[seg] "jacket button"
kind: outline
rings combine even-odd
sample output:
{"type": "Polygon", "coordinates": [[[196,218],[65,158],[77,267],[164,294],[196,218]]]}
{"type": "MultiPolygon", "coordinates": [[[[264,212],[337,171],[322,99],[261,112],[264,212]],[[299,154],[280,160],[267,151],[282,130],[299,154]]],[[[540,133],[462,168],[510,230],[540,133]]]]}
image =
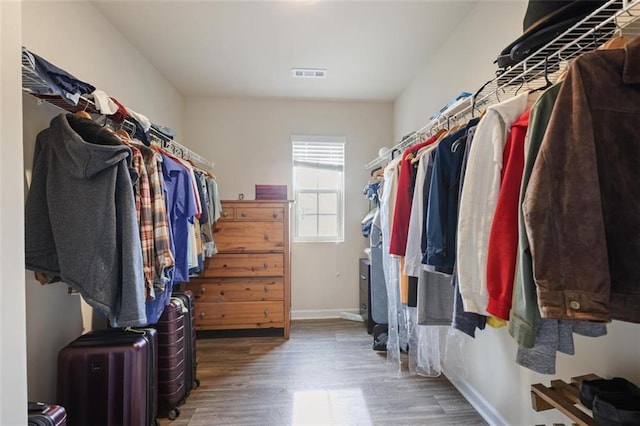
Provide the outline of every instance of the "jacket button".
{"type": "Polygon", "coordinates": [[[578,310],[581,308],[581,304],[577,301],[574,300],[570,301],[569,306],[572,310],[578,310]]]}

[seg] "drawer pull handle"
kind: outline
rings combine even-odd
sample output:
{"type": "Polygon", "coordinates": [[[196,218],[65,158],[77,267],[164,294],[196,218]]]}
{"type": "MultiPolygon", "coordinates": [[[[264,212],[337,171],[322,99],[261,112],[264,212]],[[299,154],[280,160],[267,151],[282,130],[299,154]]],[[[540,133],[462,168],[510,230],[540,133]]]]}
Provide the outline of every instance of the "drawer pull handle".
{"type": "Polygon", "coordinates": [[[201,312],[199,313],[200,319],[204,319],[205,315],[206,315],[205,312],[201,312]]]}
{"type": "Polygon", "coordinates": [[[228,212],[227,211],[223,211],[222,214],[223,217],[227,217],[228,216],[228,212]]]}
{"type": "Polygon", "coordinates": [[[273,217],[275,220],[278,216],[277,212],[274,211],[272,217],[273,215],[273,217]]]}
{"type": "Polygon", "coordinates": [[[264,263],[263,266],[264,269],[267,269],[268,268],[268,264],[266,263],[264,263]]]}
{"type": "Polygon", "coordinates": [[[269,240],[269,235],[268,234],[264,234],[264,240],[269,240]]]}
{"type": "Polygon", "coordinates": [[[247,214],[244,210],[241,214],[242,217],[246,217],[247,215],[247,214]]]}
{"type": "Polygon", "coordinates": [[[362,280],[366,280],[366,276],[362,275],[360,275],[360,279],[362,280]]]}
{"type": "Polygon", "coordinates": [[[264,287],[264,291],[267,292],[269,292],[269,288],[266,284],[264,287]]]}
{"type": "Polygon", "coordinates": [[[269,311],[270,310],[266,309],[264,311],[264,316],[267,317],[268,317],[269,313],[269,311]]]}
{"type": "Polygon", "coordinates": [[[200,292],[198,296],[198,297],[202,296],[205,292],[205,290],[206,290],[204,286],[202,288],[201,286],[200,292]]]}

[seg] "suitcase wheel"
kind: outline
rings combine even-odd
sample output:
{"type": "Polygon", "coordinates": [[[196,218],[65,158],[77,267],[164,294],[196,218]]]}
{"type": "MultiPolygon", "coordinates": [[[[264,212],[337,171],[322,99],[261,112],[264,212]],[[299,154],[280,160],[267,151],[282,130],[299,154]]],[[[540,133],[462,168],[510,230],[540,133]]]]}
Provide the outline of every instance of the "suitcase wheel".
{"type": "Polygon", "coordinates": [[[173,421],[174,420],[180,415],[180,410],[177,408],[173,408],[175,409],[171,409],[168,413],[168,419],[173,421]]]}

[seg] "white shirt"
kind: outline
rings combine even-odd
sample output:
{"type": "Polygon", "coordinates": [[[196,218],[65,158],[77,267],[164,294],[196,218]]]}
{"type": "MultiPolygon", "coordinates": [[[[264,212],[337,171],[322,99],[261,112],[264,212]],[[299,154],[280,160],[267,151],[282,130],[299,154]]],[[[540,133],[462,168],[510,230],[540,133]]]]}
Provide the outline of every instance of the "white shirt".
{"type": "Polygon", "coordinates": [[[421,262],[423,257],[421,244],[422,240],[424,215],[423,190],[430,156],[432,151],[436,148],[437,142],[424,148],[418,163],[416,178],[410,216],[407,244],[405,256],[404,275],[415,277],[420,277],[423,267],[421,262]]]}
{"type": "Polygon", "coordinates": [[[527,109],[527,94],[523,93],[500,104],[489,107],[486,113],[477,126],[469,153],[467,167],[461,196],[457,235],[457,266],[459,278],[459,287],[465,311],[488,315],[486,311],[488,300],[486,272],[489,237],[500,188],[503,153],[504,148],[511,125],[527,109]]]}

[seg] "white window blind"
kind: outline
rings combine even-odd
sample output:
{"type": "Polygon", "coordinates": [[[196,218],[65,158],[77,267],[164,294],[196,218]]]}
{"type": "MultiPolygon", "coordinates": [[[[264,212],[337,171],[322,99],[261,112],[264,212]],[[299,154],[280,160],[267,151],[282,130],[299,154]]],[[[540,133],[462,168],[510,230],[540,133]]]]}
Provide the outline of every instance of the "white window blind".
{"type": "Polygon", "coordinates": [[[344,142],[324,142],[302,141],[293,141],[293,167],[303,167],[328,170],[343,171],[344,167],[344,142]]]}

